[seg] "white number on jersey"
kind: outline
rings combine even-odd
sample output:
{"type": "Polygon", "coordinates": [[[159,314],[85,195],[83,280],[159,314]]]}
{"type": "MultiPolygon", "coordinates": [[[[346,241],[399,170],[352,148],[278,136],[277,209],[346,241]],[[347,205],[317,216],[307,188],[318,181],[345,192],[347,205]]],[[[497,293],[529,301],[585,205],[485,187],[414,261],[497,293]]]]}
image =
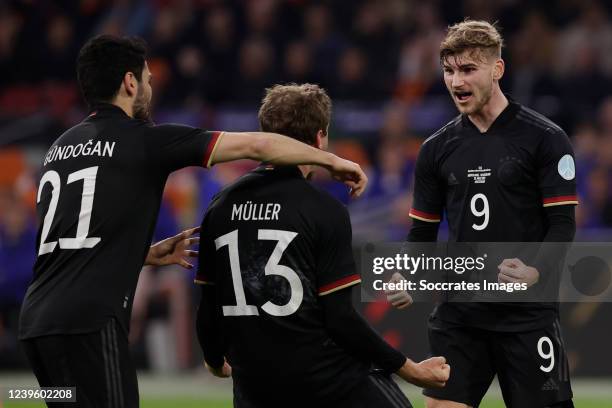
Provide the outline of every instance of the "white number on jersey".
{"type": "Polygon", "coordinates": [[[485,217],[480,224],[472,223],[472,229],[479,231],[483,230],[487,227],[489,220],[490,212],[489,208],[489,204],[486,196],[482,193],[478,193],[473,196],[470,203],[470,207],[473,215],[476,217],[485,217]],[[482,202],[482,209],[480,210],[477,209],[477,204],[478,200],[482,202]]]}
{"type": "Polygon", "coordinates": [[[81,200],[81,206],[77,228],[76,237],[72,238],[60,238],[56,241],[46,242],[53,220],[59,199],[61,186],[61,182],[59,174],[55,171],[51,170],[46,172],[41,179],[37,196],[37,203],[41,202],[40,201],[43,188],[46,183],[50,183],[52,187],[51,200],[46,214],[43,221],[39,250],[37,255],[41,255],[53,252],[59,241],[59,249],[71,249],[92,248],[100,242],[102,238],[96,237],[88,237],[89,230],[92,212],[98,166],[83,169],[68,175],[67,184],[73,183],[78,180],[83,180],[83,188],[81,200]]]}
{"type": "Polygon", "coordinates": [[[554,354],[554,349],[552,341],[548,337],[544,336],[538,340],[537,346],[538,352],[541,357],[546,360],[550,360],[550,365],[546,366],[541,365],[539,368],[544,372],[551,372],[554,367],[555,363],[554,354]],[[547,343],[548,352],[544,352],[543,347],[543,343],[547,343]]]}
{"type": "MultiPolygon", "coordinates": [[[[267,313],[274,316],[287,316],[296,312],[303,300],[303,286],[297,273],[287,266],[278,264],[284,252],[292,241],[298,234],[294,232],[277,230],[260,229],[258,233],[258,240],[278,241],[266,265],[264,271],[265,275],[276,275],[281,276],[287,280],[291,289],[291,295],[286,304],[280,306],[268,300],[261,308],[267,313]]],[[[222,306],[224,316],[247,316],[260,315],[256,306],[247,304],[241,275],[238,244],[238,230],[234,230],[214,240],[217,250],[228,245],[231,275],[236,299],[236,305],[222,306]]]]}

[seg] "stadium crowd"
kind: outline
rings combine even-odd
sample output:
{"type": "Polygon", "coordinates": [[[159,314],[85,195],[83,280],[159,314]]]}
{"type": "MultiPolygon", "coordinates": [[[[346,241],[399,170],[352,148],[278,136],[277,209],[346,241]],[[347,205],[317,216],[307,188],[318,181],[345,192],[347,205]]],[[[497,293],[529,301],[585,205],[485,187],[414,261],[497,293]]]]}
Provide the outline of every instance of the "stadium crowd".
{"type": "MultiPolygon", "coordinates": [[[[29,280],[34,259],[36,189],[42,156],[55,138],[86,115],[87,109],[77,91],[74,64],[79,47],[90,37],[99,33],[142,36],[150,44],[156,121],[185,123],[211,129],[252,130],[257,127],[256,110],[265,88],[279,82],[315,82],[327,89],[335,103],[331,134],[334,152],[360,163],[368,172],[371,181],[366,196],[352,203],[343,187],[326,180],[318,181],[350,207],[356,241],[402,240],[408,231],[412,173],[418,148],[425,137],[456,115],[442,80],[437,48],[448,24],[468,17],[498,21],[507,42],[503,55],[509,66],[501,85],[512,98],[549,116],[566,130],[573,142],[577,160],[580,204],[577,208],[578,238],[602,237],[612,225],[612,27],[610,2],[563,0],[539,6],[520,0],[493,2],[482,0],[446,1],[387,0],[334,1],[280,0],[115,0],[76,0],[67,2],[7,0],[0,7],[0,362],[10,362],[16,341],[13,333],[19,306],[29,280]]],[[[198,224],[211,197],[224,185],[252,167],[253,163],[224,164],[208,172],[187,169],[173,175],[167,185],[156,238],[166,237],[184,227],[198,224]]],[[[170,316],[176,336],[176,360],[159,366],[181,368],[192,365],[189,309],[189,280],[186,276],[148,269],[140,285],[141,296],[134,306],[135,337],[146,315],[170,316]]]]}

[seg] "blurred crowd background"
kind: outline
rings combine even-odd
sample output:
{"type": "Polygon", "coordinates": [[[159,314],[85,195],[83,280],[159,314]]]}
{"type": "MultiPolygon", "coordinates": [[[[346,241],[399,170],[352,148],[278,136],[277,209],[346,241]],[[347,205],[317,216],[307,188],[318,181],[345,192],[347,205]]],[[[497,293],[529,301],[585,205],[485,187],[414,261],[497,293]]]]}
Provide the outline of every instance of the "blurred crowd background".
{"type": "MultiPolygon", "coordinates": [[[[608,241],[612,236],[612,199],[610,172],[612,168],[612,2],[591,0],[561,0],[548,2],[468,0],[458,1],[376,0],[334,1],[283,0],[74,0],[60,1],[6,0],[0,3],[0,367],[24,367],[14,334],[20,303],[28,283],[35,254],[35,200],[42,156],[59,135],[88,114],[76,84],[75,61],[79,49],[89,37],[102,33],[143,36],[150,46],[149,63],[153,76],[155,122],[179,122],[214,130],[257,130],[257,109],[265,88],[279,82],[313,82],[325,87],[334,101],[333,121],[330,128],[331,150],[362,165],[371,177],[366,197],[351,203],[345,188],[322,177],[317,181],[350,207],[356,246],[366,241],[402,240],[408,232],[413,166],[421,141],[457,114],[443,84],[437,49],[448,25],[468,17],[498,22],[507,43],[503,53],[507,68],[501,87],[509,96],[551,118],[565,129],[574,144],[577,161],[580,204],[577,208],[578,240],[608,241]]],[[[190,274],[168,268],[143,271],[134,308],[132,339],[139,365],[162,371],[186,369],[197,364],[199,353],[193,343],[193,293],[190,274]]],[[[221,187],[255,166],[252,162],[219,165],[210,172],[192,168],[175,173],[167,183],[155,239],[163,238],[189,226],[198,225],[209,200],[221,187]]],[[[578,306],[569,312],[570,337],[580,338],[590,323],[604,336],[593,336],[590,341],[610,342],[609,325],[594,324],[608,305],[578,306]]],[[[406,335],[390,328],[407,325],[384,306],[366,306],[366,314],[398,346],[411,350],[406,335]]],[[[601,358],[585,365],[588,355],[573,358],[573,367],[587,374],[606,374],[601,358]]],[[[588,354],[588,348],[582,339],[579,352],[588,354]]]]}

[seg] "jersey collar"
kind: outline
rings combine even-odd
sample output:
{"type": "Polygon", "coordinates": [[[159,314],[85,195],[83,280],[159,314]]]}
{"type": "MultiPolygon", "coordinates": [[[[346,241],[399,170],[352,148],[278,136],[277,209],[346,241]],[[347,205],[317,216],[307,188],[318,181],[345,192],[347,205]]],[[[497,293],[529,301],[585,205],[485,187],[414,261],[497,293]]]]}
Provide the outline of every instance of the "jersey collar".
{"type": "Polygon", "coordinates": [[[93,106],[89,113],[88,117],[107,116],[120,116],[129,117],[122,109],[117,106],[113,104],[107,103],[98,103],[93,106]]]}
{"type": "MultiPolygon", "coordinates": [[[[513,120],[520,109],[520,104],[516,103],[513,99],[506,95],[509,103],[506,107],[498,116],[491,125],[487,131],[481,134],[486,134],[502,129],[508,123],[513,120]]],[[[461,114],[461,120],[464,128],[468,128],[474,130],[480,134],[480,130],[470,121],[466,114],[461,114]]]]}

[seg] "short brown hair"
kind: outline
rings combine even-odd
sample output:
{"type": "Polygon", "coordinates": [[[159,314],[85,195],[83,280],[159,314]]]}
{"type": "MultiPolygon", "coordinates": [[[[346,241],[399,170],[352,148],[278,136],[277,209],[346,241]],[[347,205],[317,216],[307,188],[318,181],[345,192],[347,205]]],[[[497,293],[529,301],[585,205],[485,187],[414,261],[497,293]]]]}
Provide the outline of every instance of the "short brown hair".
{"type": "Polygon", "coordinates": [[[322,130],[326,135],[328,123],[330,123],[332,103],[325,90],[314,84],[299,84],[292,83],[284,85],[276,85],[267,89],[258,114],[261,131],[280,133],[312,145],[315,143],[317,131],[322,130]]]}
{"type": "Polygon", "coordinates": [[[497,23],[492,24],[487,21],[466,19],[462,22],[453,25],[448,28],[447,34],[440,46],[440,62],[444,63],[448,57],[460,54],[467,50],[469,51],[471,56],[476,58],[489,57],[501,58],[501,50],[504,44],[503,39],[497,28],[497,23]]]}

